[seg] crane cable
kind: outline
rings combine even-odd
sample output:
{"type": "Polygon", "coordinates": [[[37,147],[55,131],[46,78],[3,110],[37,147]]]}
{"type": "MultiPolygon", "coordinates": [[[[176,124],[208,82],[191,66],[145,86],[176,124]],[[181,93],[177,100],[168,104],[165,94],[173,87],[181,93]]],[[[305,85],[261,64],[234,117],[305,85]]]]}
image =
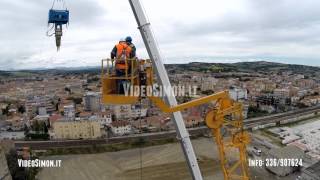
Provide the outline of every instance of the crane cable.
{"type": "Polygon", "coordinates": [[[66,2],[64,0],[54,0],[52,4],[51,10],[52,9],[53,9],[56,1],[58,2],[62,2],[63,4],[62,9],[66,9],[67,11],[66,2]]]}
{"type": "MultiPolygon", "coordinates": [[[[55,26],[53,23],[51,26],[48,24],[48,29],[46,33],[47,36],[50,37],[54,35],[55,35],[55,34],[54,30],[55,26]]],[[[62,2],[63,3],[62,5],[62,9],[64,9],[68,10],[65,0],[57,0],[53,0],[52,7],[51,5],[51,10],[54,9],[54,8],[56,1],[58,2],[62,2]]],[[[66,25],[66,28],[68,28],[69,21],[66,25]]]]}
{"type": "MultiPolygon", "coordinates": [[[[144,141],[142,137],[142,135],[139,139],[139,150],[140,166],[140,180],[142,180],[143,172],[142,174],[143,164],[142,150],[144,141]]],[[[140,92],[139,97],[139,106],[140,110],[139,117],[139,130],[141,136],[142,133],[142,114],[141,116],[142,112],[142,97],[140,92]]],[[[141,79],[140,72],[137,73],[139,73],[140,83],[140,87],[141,85],[141,79]]],[[[138,68],[139,70],[140,68],[140,64],[138,68]]],[[[139,58],[135,59],[138,60],[138,59],[139,58]]]]}
{"type": "MultiPolygon", "coordinates": [[[[141,136],[139,141],[140,141],[139,151],[140,163],[140,180],[142,180],[142,172],[143,164],[142,160],[143,162],[142,157],[142,151],[143,141],[141,136]]],[[[142,111],[141,113],[142,108],[142,104],[141,97],[139,99],[139,103],[140,107],[138,108],[140,108],[139,119],[139,130],[141,134],[142,130],[141,132],[142,129],[141,127],[142,125],[141,119],[142,119],[141,115],[142,111]]]]}
{"type": "MultiPolygon", "coordinates": [[[[139,150],[140,166],[140,180],[142,180],[142,164],[143,166],[142,161],[142,149],[143,143],[142,138],[140,135],[139,142],[139,150]]],[[[142,127],[141,129],[142,124],[141,119],[142,119],[141,115],[142,111],[141,113],[142,102],[141,100],[142,98],[140,93],[139,96],[139,106],[140,110],[139,117],[139,133],[141,136],[142,132],[142,127]]]]}

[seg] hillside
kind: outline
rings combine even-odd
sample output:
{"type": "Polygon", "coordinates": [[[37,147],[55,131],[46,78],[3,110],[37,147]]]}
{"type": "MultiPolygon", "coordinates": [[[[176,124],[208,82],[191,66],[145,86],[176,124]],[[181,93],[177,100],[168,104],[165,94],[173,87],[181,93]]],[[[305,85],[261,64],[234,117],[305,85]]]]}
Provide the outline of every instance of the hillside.
{"type": "MultiPolygon", "coordinates": [[[[255,62],[249,62],[227,63],[213,63],[193,62],[186,64],[167,64],[165,65],[169,73],[179,73],[189,71],[199,72],[214,73],[242,72],[243,73],[261,73],[263,74],[285,72],[290,72],[294,74],[303,74],[307,76],[314,77],[320,75],[320,67],[309,66],[277,63],[272,62],[260,61],[255,62]]],[[[59,74],[62,75],[81,74],[85,73],[94,74],[100,74],[100,67],[81,67],[79,68],[69,68],[57,69],[35,70],[7,71],[0,71],[0,77],[29,77],[35,75],[41,76],[41,74],[50,74],[55,75],[59,74]]]]}
{"type": "Polygon", "coordinates": [[[286,71],[291,72],[295,74],[303,74],[313,76],[320,72],[320,67],[307,66],[303,65],[297,65],[277,63],[261,61],[255,62],[249,62],[227,63],[206,63],[194,62],[186,64],[170,64],[166,65],[168,71],[177,73],[187,71],[206,72],[210,73],[229,72],[238,72],[251,73],[255,72],[262,73],[268,73],[273,72],[277,73],[286,71]]]}

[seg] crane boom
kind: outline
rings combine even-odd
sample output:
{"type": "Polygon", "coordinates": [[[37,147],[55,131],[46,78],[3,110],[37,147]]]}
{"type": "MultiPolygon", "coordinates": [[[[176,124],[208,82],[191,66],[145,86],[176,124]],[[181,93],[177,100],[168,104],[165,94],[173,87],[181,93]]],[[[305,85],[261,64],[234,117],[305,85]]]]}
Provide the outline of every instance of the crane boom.
{"type": "MultiPolygon", "coordinates": [[[[134,14],[136,20],[142,37],[148,53],[156,72],[159,84],[171,90],[171,85],[160,54],[159,48],[157,44],[154,36],[152,32],[150,23],[148,21],[140,0],[129,0],[130,5],[134,14]]],[[[188,132],[185,126],[182,115],[180,111],[173,113],[173,118],[178,137],[179,139],[192,176],[194,180],[202,180],[202,176],[199,167],[188,132]]],[[[173,93],[169,93],[165,92],[165,101],[171,106],[176,106],[177,104],[176,98],[174,97],[173,93]]]]}

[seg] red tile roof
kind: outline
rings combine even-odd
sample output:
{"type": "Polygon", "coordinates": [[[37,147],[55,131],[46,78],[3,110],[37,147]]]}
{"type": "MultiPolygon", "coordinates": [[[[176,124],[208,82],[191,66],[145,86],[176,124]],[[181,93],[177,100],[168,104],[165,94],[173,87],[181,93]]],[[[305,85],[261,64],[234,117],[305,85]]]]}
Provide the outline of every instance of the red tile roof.
{"type": "Polygon", "coordinates": [[[114,127],[121,127],[129,125],[129,123],[128,122],[124,120],[119,120],[121,121],[114,121],[110,124],[114,127]]]}

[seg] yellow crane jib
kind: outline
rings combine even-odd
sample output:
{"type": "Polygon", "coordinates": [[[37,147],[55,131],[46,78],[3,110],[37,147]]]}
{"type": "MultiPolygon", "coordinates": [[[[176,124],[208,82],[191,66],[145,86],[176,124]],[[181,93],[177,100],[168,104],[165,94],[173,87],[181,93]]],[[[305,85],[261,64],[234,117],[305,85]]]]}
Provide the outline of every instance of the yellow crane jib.
{"type": "Polygon", "coordinates": [[[217,106],[207,114],[205,120],[207,126],[211,129],[214,139],[218,146],[220,161],[224,176],[224,179],[227,180],[235,179],[248,180],[249,178],[248,165],[246,151],[246,145],[250,142],[250,138],[248,133],[243,129],[243,124],[242,105],[227,98],[218,99],[217,106]],[[230,151],[235,152],[235,149],[239,155],[239,159],[235,162],[229,159],[226,152],[230,151]],[[225,128],[225,131],[229,133],[226,137],[223,135],[222,128],[225,128]]]}
{"type": "MultiPolygon", "coordinates": [[[[226,90],[207,96],[203,97],[181,104],[174,106],[168,106],[161,97],[150,95],[145,97],[151,100],[162,112],[168,113],[172,113],[180,111],[205,104],[211,103],[214,105],[212,109],[207,112],[205,119],[206,124],[211,130],[214,139],[217,145],[219,153],[221,166],[222,168],[225,180],[237,179],[248,180],[249,176],[246,151],[246,146],[250,141],[249,135],[243,128],[242,104],[234,101],[229,96],[229,92],[226,90]],[[233,155],[236,150],[239,155],[238,161],[233,160],[228,157],[228,151],[232,151],[233,155]],[[224,136],[224,132],[228,132],[227,136],[224,136]]],[[[103,59],[101,67],[102,95],[102,101],[106,104],[133,104],[138,102],[141,97],[139,96],[132,96],[129,94],[119,93],[118,83],[125,81],[132,86],[153,85],[153,70],[150,60],[125,59],[125,64],[127,68],[123,71],[121,76],[117,75],[116,65],[117,59],[113,60],[109,59],[103,59]]]]}

